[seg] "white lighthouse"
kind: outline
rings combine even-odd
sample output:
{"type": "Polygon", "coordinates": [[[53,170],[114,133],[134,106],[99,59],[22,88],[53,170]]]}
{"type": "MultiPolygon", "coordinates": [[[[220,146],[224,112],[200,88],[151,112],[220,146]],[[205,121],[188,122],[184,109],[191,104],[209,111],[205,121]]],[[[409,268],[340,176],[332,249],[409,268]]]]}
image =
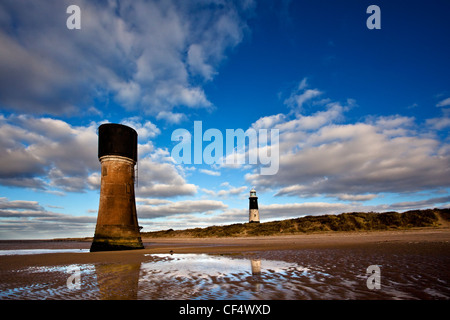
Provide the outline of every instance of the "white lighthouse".
{"type": "Polygon", "coordinates": [[[253,187],[250,192],[249,203],[249,223],[260,223],[259,211],[258,206],[258,197],[256,196],[256,192],[253,187]]]}

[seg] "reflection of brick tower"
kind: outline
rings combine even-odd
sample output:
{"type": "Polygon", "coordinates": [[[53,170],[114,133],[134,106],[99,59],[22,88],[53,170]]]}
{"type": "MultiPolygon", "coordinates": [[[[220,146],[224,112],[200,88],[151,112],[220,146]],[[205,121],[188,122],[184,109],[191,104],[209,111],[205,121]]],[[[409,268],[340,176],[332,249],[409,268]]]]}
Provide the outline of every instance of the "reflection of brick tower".
{"type": "Polygon", "coordinates": [[[258,206],[258,197],[256,196],[256,192],[253,187],[251,191],[250,190],[249,205],[249,223],[259,223],[260,221],[258,206]]]}
{"type": "Polygon", "coordinates": [[[137,132],[133,129],[124,125],[107,123],[100,126],[98,130],[99,139],[98,150],[98,156],[101,163],[101,182],[100,199],[98,215],[94,238],[90,251],[126,250],[131,249],[144,249],[139,230],[136,211],[134,188],[134,168],[137,161],[137,132]]]}

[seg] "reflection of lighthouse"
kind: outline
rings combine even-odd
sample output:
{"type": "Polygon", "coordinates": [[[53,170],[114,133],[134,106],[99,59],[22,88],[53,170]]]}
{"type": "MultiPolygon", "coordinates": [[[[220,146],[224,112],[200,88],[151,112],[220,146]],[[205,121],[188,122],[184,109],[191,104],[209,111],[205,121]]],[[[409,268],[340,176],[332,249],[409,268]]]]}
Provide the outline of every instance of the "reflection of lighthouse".
{"type": "Polygon", "coordinates": [[[249,223],[259,223],[260,221],[258,206],[258,197],[256,196],[256,192],[253,187],[251,191],[250,190],[249,205],[249,223]]]}
{"type": "Polygon", "coordinates": [[[137,161],[137,132],[133,129],[124,125],[107,123],[100,126],[98,130],[99,135],[98,156],[101,163],[101,180],[100,201],[96,228],[92,245],[90,251],[98,251],[136,249],[140,249],[144,248],[142,243],[137,219],[134,189],[134,168],[137,161]]]}
{"type": "Polygon", "coordinates": [[[251,261],[251,265],[252,275],[260,275],[261,273],[261,259],[252,259],[251,261]]]}
{"type": "Polygon", "coordinates": [[[253,281],[253,291],[256,292],[260,292],[261,288],[262,281],[261,274],[261,259],[252,259],[251,262],[251,269],[253,281]]]}

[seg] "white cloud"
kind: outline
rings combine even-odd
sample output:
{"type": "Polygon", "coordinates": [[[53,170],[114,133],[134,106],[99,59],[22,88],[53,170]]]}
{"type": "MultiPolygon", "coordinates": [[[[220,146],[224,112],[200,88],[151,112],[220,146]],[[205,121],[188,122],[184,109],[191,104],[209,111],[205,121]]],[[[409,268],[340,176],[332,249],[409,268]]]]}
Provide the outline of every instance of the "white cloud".
{"type": "Polygon", "coordinates": [[[12,110],[23,112],[59,114],[76,112],[81,107],[112,96],[116,102],[130,110],[138,108],[148,114],[166,118],[175,106],[194,108],[211,108],[212,104],[206,96],[201,84],[212,79],[218,72],[219,65],[226,57],[227,50],[236,46],[242,41],[246,28],[245,18],[255,7],[231,3],[218,3],[214,1],[120,1],[93,2],[86,0],[63,1],[51,0],[38,4],[33,1],[4,1],[0,2],[0,44],[0,103],[12,110]],[[72,3],[80,6],[82,13],[81,29],[73,31],[66,28],[66,7],[72,3]]]}
{"type": "MultiPolygon", "coordinates": [[[[0,123],[0,183],[6,185],[44,189],[57,188],[68,191],[81,191],[88,186],[88,177],[94,172],[99,170],[100,166],[97,157],[97,137],[96,133],[97,125],[93,123],[85,127],[74,127],[63,121],[49,118],[38,118],[22,115],[18,116],[12,115],[7,118],[3,117],[0,123]]],[[[91,176],[90,183],[94,183],[94,176],[91,176]]]]}
{"type": "Polygon", "coordinates": [[[220,172],[219,171],[215,171],[206,169],[201,169],[198,171],[208,175],[215,176],[220,176],[220,172]]]}
{"type": "Polygon", "coordinates": [[[447,197],[433,198],[424,200],[405,202],[394,203],[389,205],[363,205],[355,202],[351,203],[316,202],[277,204],[264,205],[260,204],[259,208],[261,217],[265,221],[284,219],[304,216],[307,215],[314,215],[337,214],[348,212],[371,212],[402,211],[420,209],[432,207],[439,207],[440,203],[444,207],[449,205],[450,197],[446,196],[447,197]]]}
{"type": "MultiPolygon", "coordinates": [[[[306,197],[323,195],[336,197],[341,200],[365,201],[374,198],[378,193],[387,192],[400,193],[448,187],[450,179],[450,147],[446,141],[441,141],[433,133],[422,129],[413,118],[396,115],[385,117],[369,117],[363,121],[345,124],[344,114],[354,102],[350,100],[347,107],[335,102],[327,103],[324,111],[318,111],[310,115],[295,114],[267,116],[255,122],[253,126],[259,126],[265,122],[280,130],[279,141],[280,158],[278,174],[271,176],[265,176],[250,172],[245,176],[247,181],[263,190],[275,190],[275,196],[291,196],[306,197]]],[[[440,129],[449,125],[445,117],[440,119],[429,119],[427,123],[431,129],[440,129]]]]}
{"type": "Polygon", "coordinates": [[[344,201],[366,201],[371,200],[377,197],[377,195],[375,194],[363,194],[359,195],[345,194],[340,194],[335,196],[339,197],[337,198],[344,201]]]}
{"type": "Polygon", "coordinates": [[[161,120],[161,119],[171,124],[177,124],[182,122],[183,121],[187,120],[187,116],[185,114],[181,113],[175,113],[166,111],[162,111],[157,114],[156,119],[161,120]]]}
{"type": "MultiPolygon", "coordinates": [[[[98,142],[97,131],[98,124],[92,123],[87,126],[72,126],[63,121],[46,117],[18,116],[12,115],[8,117],[1,116],[0,121],[0,184],[10,186],[26,187],[54,192],[82,192],[99,188],[101,179],[99,172],[101,167],[97,157],[98,142]]],[[[183,176],[183,170],[175,166],[167,149],[155,148],[150,139],[160,134],[160,130],[150,121],[143,121],[139,118],[130,118],[122,122],[137,129],[143,144],[139,144],[138,177],[139,184],[136,191],[138,195],[160,197],[168,197],[180,195],[192,195],[196,193],[197,186],[187,183],[183,176]]]]}
{"type": "Polygon", "coordinates": [[[212,197],[220,197],[225,198],[231,196],[235,196],[242,195],[248,188],[247,186],[235,187],[231,186],[227,181],[226,183],[222,183],[221,186],[224,186],[229,188],[227,189],[222,189],[216,192],[216,191],[211,190],[203,188],[202,187],[201,191],[211,196],[212,197]]]}
{"type": "MultiPolygon", "coordinates": [[[[322,202],[316,202],[272,204],[266,205],[260,202],[259,207],[262,222],[302,217],[308,215],[314,215],[337,214],[348,212],[370,212],[403,211],[434,207],[448,207],[450,199],[447,195],[446,197],[432,198],[415,201],[394,203],[390,205],[364,205],[358,202],[344,203],[322,202]]],[[[165,220],[149,220],[151,223],[146,231],[155,230],[162,230],[171,228],[176,229],[182,229],[200,227],[205,227],[213,225],[223,225],[237,223],[246,223],[248,220],[248,208],[226,208],[217,203],[216,212],[209,212],[208,214],[194,213],[190,205],[183,202],[169,204],[166,208],[156,209],[148,214],[148,219],[164,216],[165,220]],[[179,207],[187,207],[186,210],[179,207]]],[[[204,207],[203,210],[211,208],[207,203],[203,203],[204,207]]],[[[145,225],[147,219],[143,219],[142,224],[145,225]]]]}
{"type": "Polygon", "coordinates": [[[231,187],[227,190],[221,190],[217,193],[219,197],[220,196],[239,195],[240,195],[249,188],[247,186],[243,186],[241,187],[231,187]]]}
{"type": "Polygon", "coordinates": [[[287,116],[281,113],[280,114],[269,116],[262,117],[252,124],[252,128],[256,130],[263,129],[273,128],[276,124],[282,123],[285,119],[286,117],[287,116]]]}
{"type": "Polygon", "coordinates": [[[300,82],[298,86],[298,90],[302,90],[306,88],[307,88],[308,84],[307,82],[307,78],[305,78],[307,77],[303,78],[301,82],[300,82]]]}
{"type": "Polygon", "coordinates": [[[207,194],[212,197],[217,197],[217,193],[215,191],[204,188],[201,188],[201,191],[207,194]]]}
{"type": "Polygon", "coordinates": [[[82,237],[93,234],[96,220],[96,216],[73,216],[45,210],[42,205],[35,201],[14,200],[10,200],[6,198],[0,198],[0,239],[7,239],[47,238],[74,236],[78,236],[82,237]]]}
{"type": "Polygon", "coordinates": [[[306,83],[305,84],[303,80],[299,85],[297,90],[293,91],[290,96],[289,98],[285,99],[284,104],[294,109],[301,110],[302,106],[308,101],[322,94],[322,92],[317,89],[305,89],[306,83]]]}
{"type": "Polygon", "coordinates": [[[171,201],[163,199],[147,198],[136,197],[136,203],[140,204],[151,205],[158,205],[171,203],[171,201]]]}
{"type": "Polygon", "coordinates": [[[337,103],[330,103],[327,110],[323,111],[319,111],[314,114],[310,116],[307,116],[299,114],[295,119],[288,121],[280,122],[274,127],[280,129],[281,134],[282,132],[288,133],[294,130],[301,131],[318,129],[324,125],[332,122],[336,122],[342,119],[342,114],[347,108],[342,106],[337,103]]]}
{"type": "Polygon", "coordinates": [[[306,215],[338,214],[347,211],[350,207],[349,205],[340,203],[312,202],[306,203],[294,203],[282,204],[260,205],[260,215],[266,219],[276,219],[282,217],[298,217],[306,215]]]}
{"type": "Polygon", "coordinates": [[[446,115],[442,117],[429,119],[426,120],[426,125],[436,130],[442,130],[446,128],[450,127],[450,115],[446,115]]]}
{"type": "Polygon", "coordinates": [[[171,202],[166,204],[154,205],[137,205],[137,208],[139,219],[150,219],[160,217],[165,217],[173,215],[177,215],[189,213],[212,213],[213,211],[226,209],[228,207],[223,202],[214,200],[182,200],[184,201],[171,202]]]}
{"type": "Polygon", "coordinates": [[[413,201],[407,201],[403,202],[395,203],[389,206],[390,209],[395,210],[406,210],[417,209],[434,208],[439,206],[441,203],[442,207],[448,208],[450,204],[450,196],[444,196],[446,197],[429,198],[429,199],[413,201]]]}
{"type": "Polygon", "coordinates": [[[172,197],[182,195],[194,195],[197,191],[197,185],[187,183],[174,164],[169,162],[160,162],[165,158],[161,157],[157,160],[156,157],[145,157],[139,161],[138,166],[139,170],[138,179],[138,186],[136,189],[136,194],[140,197],[172,197]]]}
{"type": "MultiPolygon", "coordinates": [[[[12,200],[5,198],[0,198],[0,239],[23,239],[24,233],[33,238],[78,237],[91,236],[94,231],[96,219],[95,215],[85,216],[74,216],[48,211],[36,201],[12,200]]],[[[221,201],[211,200],[196,200],[172,201],[161,199],[136,197],[137,208],[140,225],[148,226],[144,231],[159,230],[172,228],[181,229],[247,222],[248,216],[248,208],[230,208],[221,201]],[[157,219],[164,217],[162,221],[157,219]]],[[[413,209],[435,207],[448,207],[450,200],[449,195],[437,198],[431,198],[422,200],[396,203],[389,205],[377,205],[367,206],[356,203],[341,203],[315,202],[260,205],[260,212],[262,221],[267,221],[294,218],[309,215],[338,214],[344,212],[365,212],[372,211],[379,212],[397,210],[401,211],[413,209]]]]}
{"type": "Polygon", "coordinates": [[[87,178],[87,180],[88,188],[93,190],[98,189],[100,189],[101,181],[101,177],[100,172],[92,172],[87,178]]]}
{"type": "Polygon", "coordinates": [[[11,200],[13,201],[7,200],[9,199],[5,197],[1,197],[0,200],[0,210],[10,209],[15,210],[25,210],[40,211],[44,210],[42,206],[41,207],[37,201],[11,200]]]}
{"type": "Polygon", "coordinates": [[[130,117],[132,118],[122,119],[121,124],[129,126],[136,130],[138,137],[139,141],[143,140],[147,140],[150,138],[154,138],[160,134],[161,132],[159,128],[154,124],[150,121],[147,120],[143,123],[142,119],[139,117],[130,117]]]}
{"type": "Polygon", "coordinates": [[[215,74],[213,67],[205,62],[205,58],[202,47],[197,44],[193,44],[189,47],[187,59],[190,69],[192,73],[201,75],[205,80],[211,80],[215,74]]]}
{"type": "Polygon", "coordinates": [[[438,107],[443,107],[450,106],[450,97],[448,98],[447,98],[441,101],[437,104],[435,105],[438,107]]]}

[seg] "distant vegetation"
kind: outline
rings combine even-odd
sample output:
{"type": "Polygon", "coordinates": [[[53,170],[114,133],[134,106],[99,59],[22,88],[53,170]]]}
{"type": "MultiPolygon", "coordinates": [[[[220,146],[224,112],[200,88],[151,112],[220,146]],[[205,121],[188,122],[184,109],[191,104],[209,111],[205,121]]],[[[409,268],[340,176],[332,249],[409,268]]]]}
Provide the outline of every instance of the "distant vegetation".
{"type": "Polygon", "coordinates": [[[450,221],[450,209],[429,209],[425,210],[414,210],[401,213],[395,212],[390,212],[378,213],[372,212],[364,213],[360,212],[344,213],[337,215],[305,216],[305,217],[262,223],[249,223],[235,224],[223,226],[215,226],[182,230],[175,230],[171,229],[162,231],[148,232],[141,232],[142,238],[171,237],[193,237],[197,238],[206,237],[234,237],[257,236],[283,235],[318,232],[343,231],[400,230],[424,227],[436,227],[440,226],[442,222],[446,224],[450,221]]]}

